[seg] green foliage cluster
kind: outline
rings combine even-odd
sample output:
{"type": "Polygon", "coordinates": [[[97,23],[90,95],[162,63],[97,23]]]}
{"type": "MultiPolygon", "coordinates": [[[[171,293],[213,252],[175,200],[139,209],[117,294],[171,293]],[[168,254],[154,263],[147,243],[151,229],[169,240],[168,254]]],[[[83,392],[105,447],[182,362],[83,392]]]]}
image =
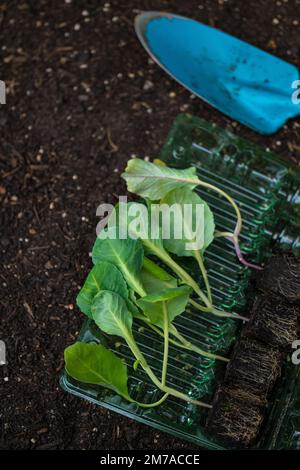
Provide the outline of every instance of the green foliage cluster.
{"type": "MultiPolygon", "coordinates": [[[[155,385],[163,394],[158,402],[150,404],[137,403],[146,407],[159,405],[170,395],[202,406],[211,407],[207,404],[196,400],[167,385],[169,344],[173,343],[185,349],[190,350],[213,360],[227,361],[227,359],[203,350],[186,340],[174,325],[174,319],[185,311],[187,304],[191,304],[201,312],[208,312],[214,315],[242,318],[234,314],[218,310],[214,307],[210,286],[203,259],[205,250],[212,242],[216,234],[213,214],[208,205],[192,190],[201,183],[196,174],[194,168],[179,170],[137,159],[129,161],[123,177],[126,181],[128,190],[140,196],[145,201],[128,203],[126,214],[127,221],[115,215],[121,215],[120,206],[115,208],[114,217],[108,227],[99,234],[92,251],[93,266],[77,298],[77,304],[82,312],[94,321],[99,328],[108,335],[115,335],[124,339],[132,352],[134,359],[134,367],[142,367],[155,385]],[[193,221],[197,204],[204,204],[204,242],[202,249],[188,249],[192,234],[180,240],[174,237],[176,216],[172,219],[169,239],[163,239],[160,235],[160,226],[156,227],[160,236],[152,237],[149,228],[150,209],[153,202],[157,205],[162,204],[172,205],[176,203],[183,219],[186,215],[182,209],[185,204],[192,204],[191,216],[193,221]],[[134,321],[143,322],[160,335],[164,344],[164,354],[161,374],[159,378],[152,370],[138,346],[133,335],[132,325],[134,321]],[[174,253],[178,257],[192,256],[198,264],[205,286],[205,292],[185,269],[173,257],[174,253]],[[130,224],[130,214],[140,211],[142,215],[139,225],[130,224]],[[120,237],[120,230],[125,226],[130,228],[130,237],[120,237]],[[118,237],[113,238],[109,232],[114,230],[118,237]]],[[[66,369],[69,375],[82,382],[104,386],[113,390],[130,402],[134,401],[129,395],[127,384],[127,365],[115,354],[101,345],[77,342],[65,349],[66,369]]],[[[240,216],[237,208],[239,228],[241,225],[240,216]]],[[[237,232],[231,236],[237,237],[237,232]]]]}

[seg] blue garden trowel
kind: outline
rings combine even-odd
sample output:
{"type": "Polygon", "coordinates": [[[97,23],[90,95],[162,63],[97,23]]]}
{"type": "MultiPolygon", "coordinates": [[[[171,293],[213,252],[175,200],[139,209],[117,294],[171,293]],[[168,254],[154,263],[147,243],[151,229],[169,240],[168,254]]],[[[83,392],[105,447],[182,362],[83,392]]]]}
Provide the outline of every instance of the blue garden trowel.
{"type": "Polygon", "coordinates": [[[241,40],[194,20],[172,14],[156,12],[146,12],[137,16],[135,22],[136,32],[142,44],[154,60],[177,81],[201,98],[232,118],[263,134],[271,134],[275,132],[290,118],[300,115],[299,73],[296,67],[241,40]]]}

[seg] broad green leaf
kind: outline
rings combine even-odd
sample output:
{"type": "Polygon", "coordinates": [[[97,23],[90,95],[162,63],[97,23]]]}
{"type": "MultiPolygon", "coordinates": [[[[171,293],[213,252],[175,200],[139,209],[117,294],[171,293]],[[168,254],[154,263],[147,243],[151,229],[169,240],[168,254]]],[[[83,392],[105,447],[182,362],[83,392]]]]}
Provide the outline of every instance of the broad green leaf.
{"type": "Polygon", "coordinates": [[[162,198],[169,192],[176,188],[180,188],[188,186],[192,189],[196,187],[199,181],[196,175],[196,169],[192,167],[185,169],[176,169],[161,165],[156,164],[139,159],[130,159],[124,172],[121,176],[126,180],[128,191],[149,199],[154,201],[162,198]]]}
{"type": "Polygon", "coordinates": [[[156,293],[150,294],[138,300],[138,304],[152,324],[163,327],[163,302],[166,302],[168,310],[170,323],[175,319],[175,317],[184,312],[191,292],[191,288],[187,286],[181,286],[181,287],[166,289],[156,293]]]}
{"type": "Polygon", "coordinates": [[[97,238],[92,251],[92,257],[94,264],[95,264],[101,261],[105,261],[113,264],[120,270],[129,286],[141,296],[145,293],[142,285],[140,281],[140,273],[142,266],[144,254],[143,247],[141,241],[132,239],[131,238],[123,239],[114,238],[115,229],[112,227],[106,230],[103,230],[97,238]]]}
{"type": "Polygon", "coordinates": [[[112,352],[105,348],[104,346],[91,343],[86,343],[78,342],[66,348],[64,353],[66,370],[69,375],[76,380],[86,383],[104,386],[118,393],[124,397],[130,399],[127,386],[127,367],[125,363],[112,352]]]}
{"type": "Polygon", "coordinates": [[[143,267],[141,273],[141,278],[145,289],[148,295],[162,290],[166,288],[173,288],[177,287],[177,279],[175,278],[151,260],[145,257],[144,260],[143,267]]]}
{"type": "Polygon", "coordinates": [[[91,310],[91,305],[94,298],[99,291],[103,290],[107,290],[115,292],[125,299],[127,302],[128,298],[128,291],[126,283],[122,274],[118,268],[114,265],[105,261],[101,261],[94,266],[90,272],[84,284],[77,297],[76,301],[81,311],[90,317],[92,317],[91,310]]]}
{"type": "Polygon", "coordinates": [[[215,227],[213,214],[208,205],[204,200],[189,188],[180,188],[172,191],[161,200],[161,204],[165,204],[172,208],[171,217],[170,238],[164,240],[164,245],[168,251],[179,256],[195,256],[196,251],[204,253],[204,251],[214,239],[214,233],[215,227]],[[197,247],[196,241],[199,241],[201,246],[197,247]]]}
{"type": "Polygon", "coordinates": [[[145,251],[149,254],[156,254],[164,250],[159,223],[159,216],[154,209],[159,208],[159,204],[147,205],[135,202],[117,204],[108,221],[108,226],[112,227],[115,223],[117,233],[122,233],[124,237],[127,236],[134,239],[139,239],[143,244],[145,251]],[[151,212],[151,207],[153,208],[151,212]]]}
{"type": "Polygon", "coordinates": [[[91,307],[92,317],[99,328],[106,333],[112,335],[116,335],[122,337],[126,340],[131,333],[132,325],[132,315],[129,311],[123,298],[114,292],[102,290],[98,293],[94,299],[91,307]]]}

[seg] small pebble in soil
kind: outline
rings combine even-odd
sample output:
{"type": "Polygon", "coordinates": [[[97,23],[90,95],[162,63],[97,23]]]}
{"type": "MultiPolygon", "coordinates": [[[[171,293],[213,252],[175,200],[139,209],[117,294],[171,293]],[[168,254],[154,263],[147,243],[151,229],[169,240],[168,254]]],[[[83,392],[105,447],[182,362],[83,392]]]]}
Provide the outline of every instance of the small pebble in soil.
{"type": "Polygon", "coordinates": [[[148,91],[154,87],[153,81],[152,83],[150,80],[146,80],[143,86],[143,90],[146,91],[148,91]]]}

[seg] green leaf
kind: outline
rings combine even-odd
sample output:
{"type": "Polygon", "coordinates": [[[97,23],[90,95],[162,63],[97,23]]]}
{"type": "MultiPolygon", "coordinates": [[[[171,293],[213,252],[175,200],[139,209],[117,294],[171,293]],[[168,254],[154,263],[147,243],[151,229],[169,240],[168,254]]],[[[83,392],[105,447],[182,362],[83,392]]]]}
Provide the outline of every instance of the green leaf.
{"type": "Polygon", "coordinates": [[[164,249],[161,237],[161,232],[159,224],[159,214],[155,217],[155,207],[159,208],[159,204],[153,205],[153,212],[151,212],[151,205],[148,206],[144,204],[135,202],[130,202],[128,203],[123,203],[117,204],[108,221],[110,227],[116,226],[117,233],[123,233],[123,236],[127,236],[134,239],[139,239],[143,244],[145,251],[149,254],[156,254],[164,249]]]}
{"type": "Polygon", "coordinates": [[[130,287],[141,296],[145,293],[142,285],[139,279],[143,261],[144,253],[142,244],[140,240],[135,240],[130,238],[124,239],[113,238],[115,230],[113,226],[108,229],[103,230],[97,238],[92,251],[92,257],[94,264],[100,261],[105,261],[113,264],[120,270],[130,287]]]}
{"type": "Polygon", "coordinates": [[[102,290],[107,290],[115,292],[128,301],[128,292],[127,285],[122,274],[118,268],[114,265],[105,261],[101,261],[94,266],[90,272],[84,284],[77,297],[76,301],[81,311],[91,318],[92,317],[91,308],[92,301],[98,292],[102,290]]]}
{"type": "Polygon", "coordinates": [[[124,397],[130,399],[127,386],[127,367],[125,363],[112,352],[105,348],[104,346],[91,343],[90,344],[78,342],[66,348],[64,353],[65,361],[65,367],[68,374],[73,378],[81,382],[104,386],[118,393],[124,397]]]}
{"type": "Polygon", "coordinates": [[[116,335],[122,337],[126,340],[131,335],[132,323],[132,314],[129,312],[124,299],[114,292],[108,291],[100,291],[94,299],[91,307],[92,317],[99,328],[106,333],[112,335],[116,335]]]}
{"type": "Polygon", "coordinates": [[[192,167],[182,170],[170,168],[166,166],[158,165],[139,159],[130,159],[124,172],[121,176],[126,180],[128,191],[149,199],[154,201],[162,198],[169,192],[176,188],[181,188],[187,186],[193,189],[197,185],[199,181],[196,175],[196,169],[192,167]]]}
{"type": "Polygon", "coordinates": [[[163,302],[167,302],[170,323],[175,319],[175,317],[184,312],[191,292],[191,288],[187,286],[182,286],[177,288],[163,289],[162,291],[148,295],[138,300],[137,303],[151,322],[151,323],[160,327],[163,327],[163,302]]]}
{"type": "Polygon", "coordinates": [[[151,294],[162,290],[166,288],[173,288],[177,287],[177,279],[171,275],[151,260],[145,257],[144,260],[143,267],[141,273],[141,278],[147,294],[151,294]]]}
{"type": "Polygon", "coordinates": [[[171,214],[170,238],[164,240],[164,245],[168,251],[179,256],[195,256],[196,251],[203,253],[204,251],[214,239],[214,233],[215,227],[213,214],[208,205],[204,200],[189,188],[181,188],[170,192],[161,200],[161,204],[166,204],[173,207],[171,214]],[[176,231],[180,225],[181,220],[182,224],[181,238],[176,238],[176,231]],[[202,246],[197,249],[192,246],[197,240],[197,236],[202,246]]]}

